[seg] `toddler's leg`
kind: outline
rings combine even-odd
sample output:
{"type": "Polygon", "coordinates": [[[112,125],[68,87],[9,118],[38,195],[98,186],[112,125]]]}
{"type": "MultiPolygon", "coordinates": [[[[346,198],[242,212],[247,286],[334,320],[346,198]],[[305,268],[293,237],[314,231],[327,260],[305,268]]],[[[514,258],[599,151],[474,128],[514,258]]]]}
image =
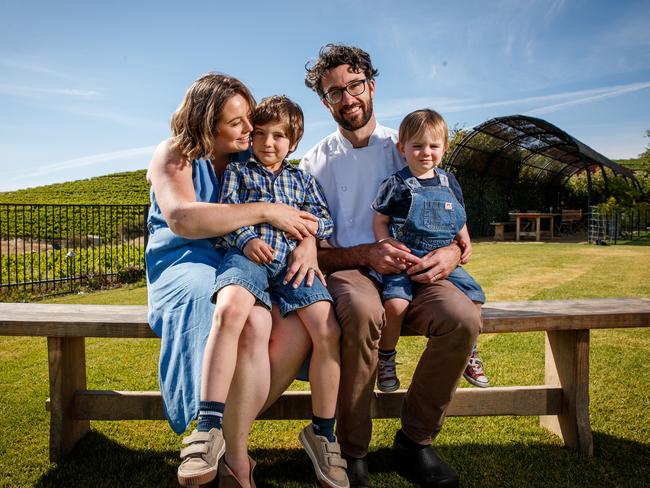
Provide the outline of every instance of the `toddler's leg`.
{"type": "MultiPolygon", "coordinates": [[[[478,356],[477,342],[473,346],[471,354],[466,367],[464,371],[463,376],[468,382],[477,387],[486,388],[490,386],[489,379],[485,373],[482,359],[478,356]]],[[[474,301],[474,305],[479,309],[479,315],[483,303],[474,301]]]]}
{"type": "Polygon", "coordinates": [[[379,344],[378,359],[377,384],[378,389],[383,392],[392,392],[397,390],[400,386],[400,381],[397,375],[396,364],[396,346],[399,339],[402,325],[410,302],[403,298],[388,298],[383,303],[386,321],[379,344]]]}
{"type": "Polygon", "coordinates": [[[379,342],[379,350],[389,351],[395,349],[399,339],[402,325],[410,301],[400,298],[391,298],[383,302],[385,313],[386,323],[382,331],[381,338],[379,342]]]}

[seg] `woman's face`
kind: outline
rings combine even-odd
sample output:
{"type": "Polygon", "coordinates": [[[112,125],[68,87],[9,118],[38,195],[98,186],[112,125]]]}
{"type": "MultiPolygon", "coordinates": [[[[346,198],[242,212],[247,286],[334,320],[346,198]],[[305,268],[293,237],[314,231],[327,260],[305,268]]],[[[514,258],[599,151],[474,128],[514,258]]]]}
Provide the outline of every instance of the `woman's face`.
{"type": "Polygon", "coordinates": [[[214,151],[220,154],[229,154],[247,150],[250,144],[250,136],[252,129],[249,119],[250,111],[250,106],[243,96],[236,94],[225,102],[220,119],[217,125],[217,131],[214,142],[214,151]]]}

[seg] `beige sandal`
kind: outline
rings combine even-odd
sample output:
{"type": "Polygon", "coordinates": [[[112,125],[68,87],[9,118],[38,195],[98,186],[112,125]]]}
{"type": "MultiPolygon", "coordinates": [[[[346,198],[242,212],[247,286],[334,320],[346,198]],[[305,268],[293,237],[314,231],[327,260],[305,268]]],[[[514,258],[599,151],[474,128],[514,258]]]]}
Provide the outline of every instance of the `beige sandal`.
{"type": "MultiPolygon", "coordinates": [[[[240,488],[243,486],[240,479],[235,474],[225,461],[224,457],[219,464],[218,475],[219,473],[219,488],[240,488]]],[[[251,488],[256,488],[253,477],[253,471],[257,463],[249,456],[250,469],[249,476],[249,481],[251,488]]]]}

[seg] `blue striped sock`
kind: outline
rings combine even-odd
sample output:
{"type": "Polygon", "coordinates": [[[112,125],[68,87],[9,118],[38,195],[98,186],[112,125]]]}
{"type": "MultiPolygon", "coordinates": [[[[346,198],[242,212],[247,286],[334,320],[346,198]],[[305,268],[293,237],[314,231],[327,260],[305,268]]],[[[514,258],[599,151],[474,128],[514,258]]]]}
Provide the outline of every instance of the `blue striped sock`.
{"type": "Polygon", "coordinates": [[[314,415],[312,417],[312,427],[315,434],[319,436],[323,436],[327,438],[329,442],[335,442],[334,429],[335,422],[335,418],[330,418],[326,419],[318,417],[314,415]]]}
{"type": "Polygon", "coordinates": [[[214,428],[221,429],[223,413],[225,408],[225,404],[221,402],[201,401],[199,403],[199,409],[197,430],[200,432],[206,432],[214,428]]]}

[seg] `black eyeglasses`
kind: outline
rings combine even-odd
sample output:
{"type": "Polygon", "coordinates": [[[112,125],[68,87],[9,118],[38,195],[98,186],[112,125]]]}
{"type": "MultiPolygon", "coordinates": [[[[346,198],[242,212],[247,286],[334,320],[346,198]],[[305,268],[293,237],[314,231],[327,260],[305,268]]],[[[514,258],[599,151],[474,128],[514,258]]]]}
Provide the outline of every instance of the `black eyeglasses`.
{"type": "Polygon", "coordinates": [[[361,80],[354,80],[349,83],[341,88],[336,88],[332,89],[324,94],[323,97],[328,103],[333,105],[338,103],[342,100],[343,96],[343,91],[346,91],[349,95],[354,96],[358,96],[364,93],[366,85],[367,79],[363,79],[361,80]]]}

